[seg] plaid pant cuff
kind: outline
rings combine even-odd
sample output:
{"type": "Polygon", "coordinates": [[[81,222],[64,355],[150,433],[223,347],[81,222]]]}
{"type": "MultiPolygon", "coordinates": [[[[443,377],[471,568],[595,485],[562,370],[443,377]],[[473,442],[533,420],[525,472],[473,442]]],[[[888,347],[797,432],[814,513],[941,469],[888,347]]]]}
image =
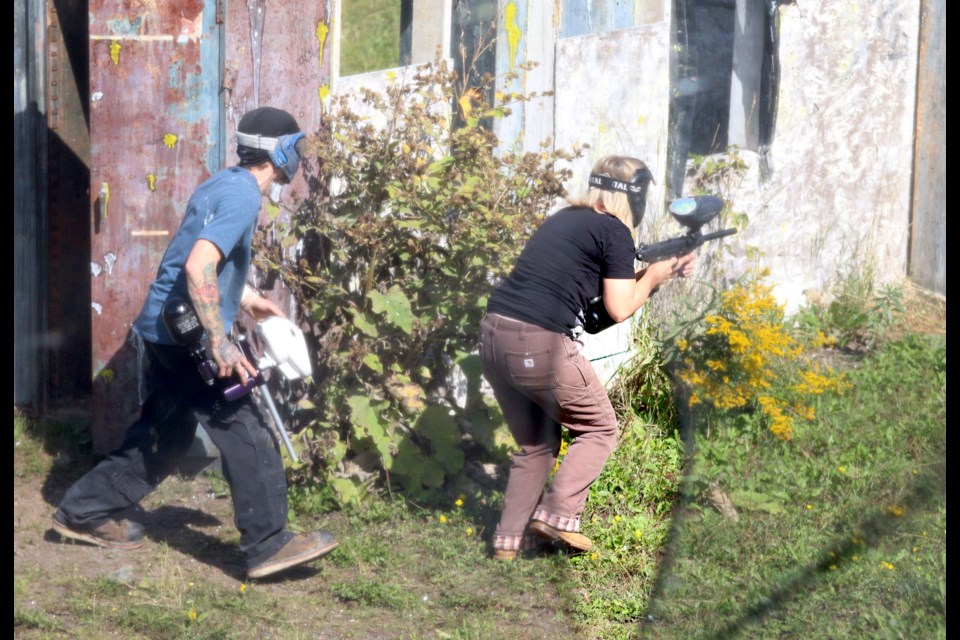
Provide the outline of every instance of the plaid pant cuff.
{"type": "Polygon", "coordinates": [[[579,532],[581,524],[580,516],[562,516],[549,513],[541,508],[537,508],[533,515],[533,519],[542,521],[555,528],[563,531],[572,532],[579,532]]]}
{"type": "Polygon", "coordinates": [[[513,535],[495,534],[493,540],[493,548],[500,550],[523,551],[534,549],[540,542],[538,538],[529,534],[513,535]]]}

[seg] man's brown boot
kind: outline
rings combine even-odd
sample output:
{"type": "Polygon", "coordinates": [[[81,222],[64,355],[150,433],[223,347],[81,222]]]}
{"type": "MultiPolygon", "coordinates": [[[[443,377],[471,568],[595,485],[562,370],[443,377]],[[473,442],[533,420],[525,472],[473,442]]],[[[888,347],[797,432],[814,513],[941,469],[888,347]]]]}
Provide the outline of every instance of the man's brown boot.
{"type": "Polygon", "coordinates": [[[282,547],[272,556],[255,567],[248,569],[247,576],[252,579],[262,578],[286,569],[312,560],[328,553],[336,548],[339,544],[329,532],[321,531],[315,533],[298,535],[292,539],[282,547]]]}
{"type": "Polygon", "coordinates": [[[108,520],[99,526],[82,526],[69,524],[62,512],[56,511],[52,517],[53,528],[61,537],[81,541],[105,548],[129,550],[141,547],[144,543],[144,533],[142,527],[137,523],[127,520],[108,520]]]}

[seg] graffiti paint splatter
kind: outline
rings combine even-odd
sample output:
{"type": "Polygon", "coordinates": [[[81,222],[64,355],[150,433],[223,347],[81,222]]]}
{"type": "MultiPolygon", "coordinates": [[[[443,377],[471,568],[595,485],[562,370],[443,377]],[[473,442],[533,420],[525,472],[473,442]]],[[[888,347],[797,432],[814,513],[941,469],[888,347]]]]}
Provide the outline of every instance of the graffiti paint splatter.
{"type": "Polygon", "coordinates": [[[329,31],[328,25],[323,22],[318,22],[316,32],[316,36],[319,42],[319,53],[318,58],[319,62],[318,66],[322,68],[323,64],[325,41],[329,31]]]}
{"type": "Polygon", "coordinates": [[[119,60],[120,52],[122,47],[119,42],[114,40],[110,43],[109,47],[109,51],[110,57],[112,61],[115,65],[119,65],[119,60]]]}
{"type": "Polygon", "coordinates": [[[330,94],[330,90],[329,85],[326,84],[319,87],[318,92],[318,96],[321,102],[326,101],[330,94]]]}
{"type": "Polygon", "coordinates": [[[117,260],[117,254],[113,252],[109,252],[104,255],[104,262],[105,268],[107,275],[110,275],[115,264],[117,260]]]}
{"type": "Polygon", "coordinates": [[[509,68],[513,69],[515,65],[516,56],[521,35],[521,28],[516,24],[517,8],[515,2],[508,2],[504,8],[505,27],[506,29],[509,47],[509,68]]]}
{"type": "Polygon", "coordinates": [[[151,173],[147,173],[146,178],[148,187],[151,192],[155,191],[156,187],[156,175],[151,173]]]}
{"type": "Polygon", "coordinates": [[[164,144],[169,148],[173,148],[177,143],[179,137],[174,134],[169,133],[164,135],[163,140],[164,144]]]}

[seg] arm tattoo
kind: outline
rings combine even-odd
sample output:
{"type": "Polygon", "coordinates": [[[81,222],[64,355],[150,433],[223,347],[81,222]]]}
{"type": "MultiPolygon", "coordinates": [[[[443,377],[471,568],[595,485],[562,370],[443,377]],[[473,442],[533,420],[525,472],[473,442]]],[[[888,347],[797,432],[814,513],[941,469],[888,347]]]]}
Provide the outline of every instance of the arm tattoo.
{"type": "MultiPolygon", "coordinates": [[[[199,277],[188,279],[188,291],[195,308],[199,320],[206,332],[212,346],[222,358],[224,341],[225,332],[219,308],[220,298],[216,268],[216,262],[211,261],[203,265],[199,277]]],[[[228,363],[232,363],[232,360],[224,359],[228,363]]]]}

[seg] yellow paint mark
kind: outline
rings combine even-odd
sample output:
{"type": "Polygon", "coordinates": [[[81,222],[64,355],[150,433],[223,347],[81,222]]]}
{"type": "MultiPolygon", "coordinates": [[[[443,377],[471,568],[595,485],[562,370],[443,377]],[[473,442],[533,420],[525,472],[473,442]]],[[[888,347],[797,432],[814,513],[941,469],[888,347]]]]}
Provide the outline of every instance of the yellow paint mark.
{"type": "Polygon", "coordinates": [[[328,25],[322,22],[318,22],[316,30],[316,36],[319,42],[319,53],[318,58],[320,67],[324,66],[323,65],[324,51],[325,43],[329,30],[328,25]]]}
{"type": "Polygon", "coordinates": [[[115,40],[113,40],[109,46],[110,57],[112,61],[115,65],[119,65],[119,58],[121,47],[120,43],[115,40]]]}
{"type": "Polygon", "coordinates": [[[318,90],[318,96],[321,102],[326,101],[330,94],[330,90],[329,85],[324,85],[320,86],[318,90]]]}
{"type": "Polygon", "coordinates": [[[156,175],[149,172],[146,176],[148,187],[151,192],[156,190],[156,175]]]}
{"type": "Polygon", "coordinates": [[[102,219],[106,220],[108,216],[108,205],[110,197],[110,190],[108,182],[103,182],[100,189],[99,196],[101,203],[102,219]]]}
{"type": "Polygon", "coordinates": [[[396,71],[392,70],[388,71],[387,75],[388,81],[392,81],[396,79],[396,71]]]}
{"type": "Polygon", "coordinates": [[[164,135],[163,140],[164,144],[169,148],[173,148],[176,144],[179,138],[174,134],[169,133],[164,135]]]}
{"type": "Polygon", "coordinates": [[[504,6],[505,26],[507,32],[509,47],[509,68],[512,69],[515,65],[516,56],[521,35],[521,28],[516,24],[517,8],[515,2],[509,2],[504,6]]]}
{"type": "Polygon", "coordinates": [[[637,120],[637,124],[638,126],[642,126],[646,123],[646,119],[645,115],[642,114],[638,116],[637,120]]]}

